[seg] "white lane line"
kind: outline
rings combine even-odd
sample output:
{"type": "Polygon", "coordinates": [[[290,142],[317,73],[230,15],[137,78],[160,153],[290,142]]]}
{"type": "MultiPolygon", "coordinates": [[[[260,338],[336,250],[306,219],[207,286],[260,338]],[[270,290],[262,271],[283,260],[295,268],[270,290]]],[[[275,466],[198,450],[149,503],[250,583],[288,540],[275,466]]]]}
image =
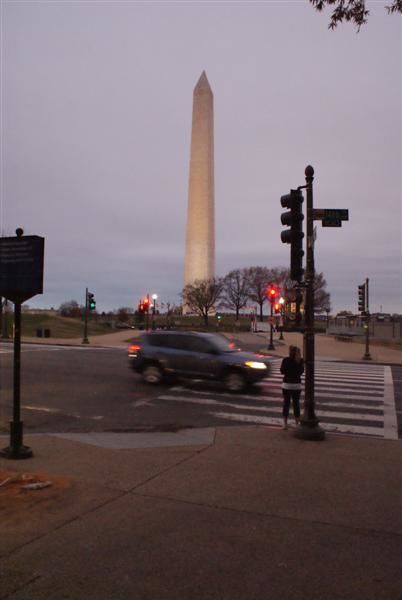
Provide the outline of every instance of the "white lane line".
{"type": "MultiPolygon", "coordinates": [[[[341,378],[323,377],[319,377],[315,376],[314,379],[316,385],[332,384],[335,386],[367,387],[371,388],[382,389],[384,386],[384,377],[376,378],[372,380],[367,378],[341,378]]],[[[272,376],[263,381],[265,383],[269,382],[282,383],[282,376],[272,376]]],[[[305,378],[304,376],[300,379],[304,382],[305,378]]]]}
{"type": "MultiPolygon", "coordinates": [[[[354,408],[362,410],[374,410],[383,413],[383,408],[382,397],[378,400],[368,400],[366,404],[355,404],[352,402],[340,402],[342,401],[331,402],[323,401],[318,397],[316,401],[317,405],[324,407],[335,407],[354,408]]],[[[260,395],[256,396],[248,395],[237,396],[240,401],[247,400],[262,404],[269,404],[273,402],[282,403],[282,395],[278,393],[275,397],[266,395],[260,395]]],[[[171,391],[179,391],[191,394],[191,397],[204,396],[211,397],[212,393],[208,391],[196,390],[190,390],[180,387],[171,388],[171,391]]],[[[233,394],[229,393],[225,393],[213,392],[213,396],[233,399],[233,394]]],[[[301,401],[303,400],[304,395],[302,392],[301,401]]],[[[356,396],[351,396],[352,401],[356,396]]]]}
{"type": "MultiPolygon", "coordinates": [[[[384,432],[382,428],[368,427],[353,425],[342,425],[327,423],[320,423],[320,425],[324,430],[342,433],[349,433],[372,436],[373,437],[383,437],[384,432]]],[[[231,413],[221,412],[211,412],[210,414],[216,417],[233,421],[239,421],[269,425],[282,425],[283,421],[282,418],[264,417],[260,416],[256,417],[249,415],[236,415],[231,413]]]]}
{"type": "MultiPolygon", "coordinates": [[[[371,402],[375,403],[383,400],[383,395],[376,394],[371,397],[364,392],[365,395],[357,394],[347,394],[346,391],[329,388],[332,391],[330,393],[322,392],[316,389],[316,399],[318,400],[321,398],[329,398],[333,399],[338,398],[345,400],[347,399],[354,400],[361,400],[367,402],[371,402]]],[[[301,399],[304,394],[302,390],[301,399]]]]}
{"type": "MultiPolygon", "coordinates": [[[[369,399],[366,395],[359,395],[353,394],[349,395],[342,391],[339,396],[334,389],[331,393],[323,393],[317,394],[316,402],[320,402],[322,398],[328,398],[333,399],[337,397],[343,400],[360,400],[366,403],[362,408],[374,408],[378,407],[378,403],[383,401],[383,395],[379,395],[369,399]]],[[[281,387],[263,386],[265,392],[272,392],[274,393],[255,396],[253,395],[244,395],[238,396],[238,400],[249,400],[257,402],[282,401],[281,387]]],[[[187,393],[196,396],[196,395],[213,396],[233,399],[233,393],[223,393],[225,392],[194,390],[183,387],[175,386],[169,391],[187,393]]],[[[301,392],[301,402],[304,397],[304,391],[301,392]]],[[[341,404],[336,401],[336,405],[341,404]]]]}
{"type": "MultiPolygon", "coordinates": [[[[182,402],[200,405],[218,406],[224,404],[225,408],[232,408],[236,410],[251,411],[270,413],[277,413],[282,414],[282,407],[278,406],[266,407],[248,407],[240,404],[224,402],[224,403],[216,400],[204,398],[198,399],[185,396],[173,396],[165,395],[163,396],[159,396],[158,399],[167,401],[182,402]]],[[[319,410],[318,417],[328,417],[335,420],[340,418],[353,421],[382,421],[382,415],[369,415],[357,412],[349,413],[319,410]]]]}
{"type": "Polygon", "coordinates": [[[387,366],[384,374],[385,378],[384,401],[384,437],[387,439],[398,439],[398,427],[394,394],[394,388],[391,368],[387,366]]]}
{"type": "MultiPolygon", "coordinates": [[[[315,369],[315,377],[325,378],[331,377],[331,379],[342,379],[348,378],[359,379],[363,378],[369,380],[375,380],[383,377],[383,366],[380,371],[373,373],[371,372],[363,373],[355,371],[340,372],[336,371],[323,371],[320,369],[315,369]]],[[[279,369],[271,369],[271,376],[282,376],[279,369]]]]}

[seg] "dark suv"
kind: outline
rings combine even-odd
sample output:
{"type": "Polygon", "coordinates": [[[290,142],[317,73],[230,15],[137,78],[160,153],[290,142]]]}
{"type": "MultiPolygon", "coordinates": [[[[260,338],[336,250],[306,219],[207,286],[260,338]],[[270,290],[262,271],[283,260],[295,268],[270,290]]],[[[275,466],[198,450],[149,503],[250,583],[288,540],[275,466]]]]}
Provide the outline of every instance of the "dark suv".
{"type": "Polygon", "coordinates": [[[138,342],[131,345],[128,351],[129,362],[133,369],[140,373],[146,382],[155,384],[161,382],[166,375],[175,375],[181,377],[222,381],[226,388],[232,392],[242,391],[247,385],[263,380],[270,372],[270,359],[261,355],[240,351],[232,346],[224,336],[217,334],[185,332],[159,331],[141,334],[138,342]]]}

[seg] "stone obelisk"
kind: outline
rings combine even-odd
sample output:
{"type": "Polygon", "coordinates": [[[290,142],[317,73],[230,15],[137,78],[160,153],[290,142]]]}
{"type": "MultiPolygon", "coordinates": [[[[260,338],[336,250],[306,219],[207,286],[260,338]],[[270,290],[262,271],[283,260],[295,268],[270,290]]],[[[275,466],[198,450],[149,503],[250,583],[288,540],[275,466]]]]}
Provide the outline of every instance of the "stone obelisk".
{"type": "MultiPolygon", "coordinates": [[[[193,104],[191,146],[189,180],[188,205],[186,239],[185,270],[184,285],[190,284],[197,280],[207,279],[215,276],[215,229],[214,206],[214,133],[213,110],[213,94],[204,70],[194,89],[193,104]]],[[[183,312],[187,312],[185,306],[183,312]]]]}

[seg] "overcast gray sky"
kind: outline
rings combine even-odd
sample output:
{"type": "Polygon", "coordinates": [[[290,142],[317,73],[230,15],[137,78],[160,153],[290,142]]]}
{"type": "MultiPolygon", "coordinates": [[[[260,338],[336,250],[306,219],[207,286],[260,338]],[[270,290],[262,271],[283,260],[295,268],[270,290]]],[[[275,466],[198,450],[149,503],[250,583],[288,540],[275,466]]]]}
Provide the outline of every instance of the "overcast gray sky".
{"type": "Polygon", "coordinates": [[[384,8],[387,0],[367,3],[372,15],[359,32],[349,23],[328,31],[329,12],[317,13],[307,0],[268,2],[23,2],[1,2],[1,234],[14,234],[16,228],[45,237],[45,293],[29,301],[29,306],[56,307],[68,299],[84,300],[85,286],[95,293],[99,311],[136,305],[141,295],[157,293],[161,301],[180,302],[179,293],[183,287],[185,232],[193,88],[205,68],[214,96],[215,124],[216,247],[217,275],[225,275],[230,269],[258,265],[272,267],[289,265],[289,247],[280,242],[280,196],[304,183],[304,169],[309,163],[315,168],[314,205],[318,208],[349,208],[350,221],[341,228],[317,228],[316,269],[325,274],[334,310],[349,309],[357,313],[357,285],[370,278],[370,311],[401,312],[401,192],[402,184],[401,87],[401,15],[388,16],[384,8]]]}

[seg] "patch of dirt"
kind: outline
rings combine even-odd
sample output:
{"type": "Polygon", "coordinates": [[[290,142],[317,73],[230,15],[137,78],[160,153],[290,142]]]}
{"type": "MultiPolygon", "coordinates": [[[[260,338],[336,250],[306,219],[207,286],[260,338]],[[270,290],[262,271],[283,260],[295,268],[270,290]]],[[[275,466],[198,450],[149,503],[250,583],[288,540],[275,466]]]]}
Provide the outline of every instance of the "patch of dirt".
{"type": "Polygon", "coordinates": [[[0,469],[0,509],[13,505],[15,509],[18,505],[22,507],[27,504],[31,504],[35,499],[42,500],[54,497],[62,490],[70,488],[72,484],[70,479],[60,476],[51,475],[44,473],[26,471],[22,472],[0,469]]]}

